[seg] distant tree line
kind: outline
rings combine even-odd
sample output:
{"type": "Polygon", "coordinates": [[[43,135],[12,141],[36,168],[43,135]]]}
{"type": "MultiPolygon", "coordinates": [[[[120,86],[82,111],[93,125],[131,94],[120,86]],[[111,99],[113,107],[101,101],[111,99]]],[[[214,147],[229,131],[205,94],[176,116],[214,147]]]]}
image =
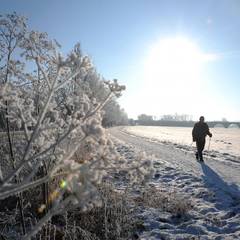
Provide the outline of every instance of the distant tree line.
{"type": "MultiPolygon", "coordinates": [[[[129,124],[134,125],[156,126],[170,126],[189,127],[193,127],[195,122],[195,121],[192,120],[192,116],[191,116],[187,114],[177,114],[178,113],[171,115],[171,114],[160,116],[162,117],[158,118],[154,116],[145,114],[141,114],[139,115],[137,120],[132,120],[134,119],[129,120],[129,124]]],[[[227,127],[231,125],[231,123],[232,123],[236,124],[240,126],[238,122],[228,122],[226,118],[222,118],[221,121],[213,121],[209,122],[208,121],[209,127],[214,127],[218,124],[220,124],[224,127],[227,127]]]]}
{"type": "Polygon", "coordinates": [[[175,113],[174,115],[169,114],[167,115],[163,115],[158,119],[156,118],[158,117],[150,115],[144,114],[142,114],[138,116],[138,121],[159,121],[159,120],[162,121],[192,121],[192,116],[191,116],[187,114],[179,114],[175,113]]]}

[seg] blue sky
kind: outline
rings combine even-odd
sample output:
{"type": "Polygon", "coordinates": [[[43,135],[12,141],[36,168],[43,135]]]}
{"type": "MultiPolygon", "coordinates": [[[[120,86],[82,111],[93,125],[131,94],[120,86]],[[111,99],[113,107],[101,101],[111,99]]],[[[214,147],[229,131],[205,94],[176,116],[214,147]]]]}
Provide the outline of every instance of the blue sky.
{"type": "Polygon", "coordinates": [[[118,78],[121,83],[126,85],[127,89],[119,101],[130,117],[136,118],[139,114],[144,113],[158,117],[164,114],[184,113],[192,116],[194,120],[200,115],[205,115],[206,120],[219,120],[224,117],[231,121],[240,120],[240,99],[239,95],[240,83],[239,77],[240,69],[240,0],[203,0],[199,1],[187,0],[105,0],[90,0],[86,1],[76,0],[43,0],[39,1],[33,0],[0,0],[1,6],[1,13],[10,13],[15,11],[28,17],[28,24],[31,29],[47,32],[51,38],[55,38],[62,46],[62,50],[65,54],[73,47],[76,42],[80,42],[84,53],[90,55],[100,74],[108,79],[118,78]],[[184,48],[177,60],[174,52],[168,54],[164,49],[162,44],[163,40],[170,49],[176,45],[184,48]],[[193,55],[202,56],[210,55],[215,57],[211,61],[197,62],[193,59],[195,65],[191,64],[193,55]],[[183,72],[175,68],[182,65],[181,57],[184,52],[190,57],[185,60],[189,65],[183,72]],[[184,39],[185,44],[179,46],[179,38],[184,39]],[[150,68],[146,67],[149,63],[154,61],[150,68]],[[164,74],[161,68],[169,69],[164,74]]]}

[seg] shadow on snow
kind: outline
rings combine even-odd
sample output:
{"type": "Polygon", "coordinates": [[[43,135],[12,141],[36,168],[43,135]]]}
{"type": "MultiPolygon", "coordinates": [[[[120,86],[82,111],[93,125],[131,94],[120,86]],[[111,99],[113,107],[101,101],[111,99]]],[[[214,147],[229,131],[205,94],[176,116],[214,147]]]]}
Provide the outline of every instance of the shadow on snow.
{"type": "Polygon", "coordinates": [[[216,195],[216,207],[219,209],[226,209],[226,207],[235,206],[239,204],[240,204],[240,190],[238,185],[233,183],[228,183],[224,181],[218,173],[217,173],[210,167],[204,163],[201,163],[201,166],[203,174],[202,178],[203,178],[205,186],[216,195]]]}

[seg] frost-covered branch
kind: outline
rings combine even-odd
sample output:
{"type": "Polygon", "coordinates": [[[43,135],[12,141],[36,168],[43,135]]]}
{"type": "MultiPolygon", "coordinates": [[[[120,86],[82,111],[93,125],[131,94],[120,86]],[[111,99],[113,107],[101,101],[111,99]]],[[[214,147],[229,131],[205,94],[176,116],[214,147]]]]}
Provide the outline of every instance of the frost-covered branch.
{"type": "Polygon", "coordinates": [[[34,226],[32,230],[26,235],[21,239],[23,240],[28,240],[35,236],[41,229],[51,218],[53,216],[59,212],[59,210],[64,209],[66,209],[73,201],[74,203],[75,197],[72,195],[68,197],[67,198],[57,205],[57,204],[41,219],[40,220],[36,226],[34,226]]]}
{"type": "Polygon", "coordinates": [[[26,142],[29,142],[29,132],[27,126],[26,121],[23,114],[21,107],[19,109],[19,115],[23,126],[24,134],[26,142]]]}
{"type": "MultiPolygon", "coordinates": [[[[29,239],[36,234],[53,215],[67,209],[68,205],[82,207],[88,207],[89,203],[99,204],[96,186],[100,184],[107,171],[115,167],[113,162],[118,160],[114,147],[102,125],[103,117],[106,111],[114,109],[117,104],[112,104],[110,109],[105,108],[109,101],[114,102],[116,97],[120,96],[125,87],[118,84],[117,80],[105,81],[96,72],[89,57],[84,55],[80,50],[79,44],[66,56],[60,55],[60,46],[55,41],[49,40],[47,34],[28,30],[25,25],[23,18],[15,16],[10,16],[14,24],[10,25],[9,35],[4,35],[7,24],[6,20],[0,21],[0,114],[4,113],[9,125],[9,137],[13,129],[17,129],[18,134],[11,143],[12,149],[10,154],[6,141],[0,148],[2,162],[7,165],[9,157],[14,156],[14,170],[0,164],[0,199],[4,200],[8,197],[22,193],[22,197],[31,189],[36,195],[32,194],[32,198],[22,202],[42,201],[46,206],[42,218],[34,211],[39,220],[33,228],[28,227],[29,232],[23,238],[29,239]],[[48,186],[57,188],[60,193],[50,205],[49,198],[40,196],[37,190],[41,186],[46,190],[48,186]],[[65,182],[65,186],[57,187],[59,183],[53,181],[58,181],[60,177],[65,182]],[[10,39],[12,50],[8,51],[10,39]]],[[[143,174],[143,165],[137,165],[127,170],[134,171],[138,174],[143,174]]]]}
{"type": "Polygon", "coordinates": [[[49,90],[51,89],[51,87],[49,79],[46,73],[43,69],[40,63],[39,58],[40,57],[36,57],[34,58],[37,65],[38,69],[43,75],[45,80],[46,80],[49,90]]]}

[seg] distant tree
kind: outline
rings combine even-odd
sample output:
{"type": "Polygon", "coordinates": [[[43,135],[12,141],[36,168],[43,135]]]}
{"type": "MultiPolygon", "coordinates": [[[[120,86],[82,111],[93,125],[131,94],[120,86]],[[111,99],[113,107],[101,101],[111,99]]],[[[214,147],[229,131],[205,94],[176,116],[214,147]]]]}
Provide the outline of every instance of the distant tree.
{"type": "Polygon", "coordinates": [[[174,115],[163,115],[161,119],[161,120],[168,121],[174,121],[175,119],[174,120],[174,115]]]}
{"type": "Polygon", "coordinates": [[[192,119],[192,117],[186,114],[179,114],[175,113],[174,115],[168,114],[170,115],[163,115],[161,119],[161,120],[168,121],[191,121],[192,119]]]}
{"type": "Polygon", "coordinates": [[[128,117],[123,108],[122,110],[120,106],[116,101],[117,100],[113,98],[104,106],[103,111],[103,126],[109,127],[119,125],[127,125],[128,123],[128,117]]]}
{"type": "Polygon", "coordinates": [[[153,121],[153,116],[144,114],[142,114],[138,116],[138,120],[141,121],[147,121],[145,122],[149,121],[153,121]]]}
{"type": "Polygon", "coordinates": [[[136,120],[135,120],[131,118],[129,119],[128,120],[128,124],[133,126],[136,125],[136,120]]]}

